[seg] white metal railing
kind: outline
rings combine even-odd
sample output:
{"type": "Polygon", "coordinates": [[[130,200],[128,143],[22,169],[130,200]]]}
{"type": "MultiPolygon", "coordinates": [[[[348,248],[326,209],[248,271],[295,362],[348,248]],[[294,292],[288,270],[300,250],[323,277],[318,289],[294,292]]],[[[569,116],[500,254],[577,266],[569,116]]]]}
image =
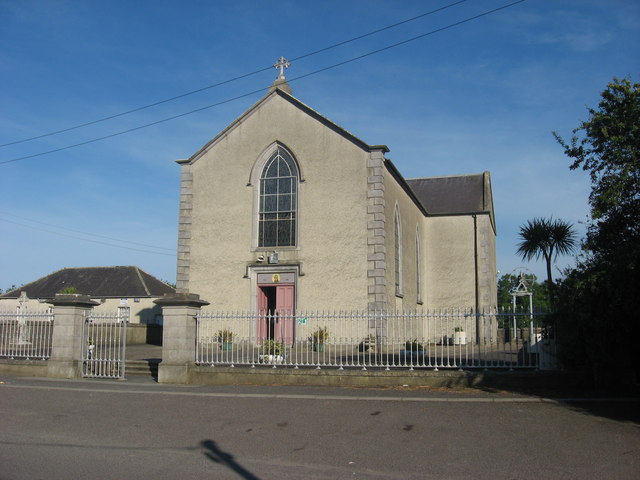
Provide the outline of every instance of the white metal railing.
{"type": "Polygon", "coordinates": [[[119,313],[97,313],[93,312],[88,315],[83,323],[82,362],[82,375],[86,377],[111,378],[124,378],[125,372],[126,327],[128,318],[119,313]]]}
{"type": "Polygon", "coordinates": [[[471,310],[439,310],[424,312],[302,312],[290,313],[212,312],[202,311],[196,318],[197,330],[196,363],[200,365],[262,365],[299,367],[372,368],[457,368],[555,368],[555,341],[550,335],[551,329],[545,325],[545,315],[526,312],[499,312],[491,311],[475,313],[471,310]]]}
{"type": "Polygon", "coordinates": [[[51,351],[53,327],[53,315],[52,311],[30,312],[15,312],[1,311],[0,316],[0,358],[33,360],[38,359],[45,360],[51,357],[51,351]]]}

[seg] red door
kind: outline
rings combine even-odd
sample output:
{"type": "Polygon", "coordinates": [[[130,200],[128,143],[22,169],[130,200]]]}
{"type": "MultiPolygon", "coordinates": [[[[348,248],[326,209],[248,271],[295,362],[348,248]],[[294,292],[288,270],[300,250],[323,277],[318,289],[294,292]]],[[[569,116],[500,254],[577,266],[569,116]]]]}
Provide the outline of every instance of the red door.
{"type": "Polygon", "coordinates": [[[287,344],[292,344],[294,340],[294,312],[295,292],[294,285],[284,285],[277,284],[273,285],[258,285],[257,292],[257,299],[256,304],[258,313],[257,330],[257,335],[260,342],[266,339],[273,339],[278,341],[282,341],[287,344]]]}
{"type": "Polygon", "coordinates": [[[273,338],[274,332],[270,330],[270,320],[271,312],[269,308],[269,298],[267,295],[267,288],[259,286],[257,290],[257,338],[260,343],[266,339],[273,338]]]}
{"type": "Polygon", "coordinates": [[[285,344],[293,344],[294,338],[294,285],[280,285],[276,287],[276,309],[278,316],[278,321],[276,325],[277,338],[283,340],[285,344]]]}

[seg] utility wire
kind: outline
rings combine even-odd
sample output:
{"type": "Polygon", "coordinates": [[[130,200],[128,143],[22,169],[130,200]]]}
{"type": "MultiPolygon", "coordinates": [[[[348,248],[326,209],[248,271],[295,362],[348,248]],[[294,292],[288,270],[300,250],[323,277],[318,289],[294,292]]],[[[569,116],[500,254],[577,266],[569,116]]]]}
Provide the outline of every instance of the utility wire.
{"type": "MultiPolygon", "coordinates": [[[[94,237],[134,245],[172,252],[176,252],[174,248],[159,247],[152,245],[120,239],[112,237],[89,233],[57,225],[39,221],[16,215],[6,212],[0,210],[0,215],[4,215],[34,223],[72,232],[82,234],[82,235],[94,237]]],[[[0,221],[5,219],[0,218],[0,221]]]]}
{"type": "MultiPolygon", "coordinates": [[[[169,98],[122,112],[66,128],[24,139],[10,142],[4,144],[0,144],[0,148],[27,142],[71,131],[113,119],[173,101],[249,77],[273,69],[272,65],[247,73],[213,84],[169,98]]],[[[302,55],[288,60],[291,62],[297,61],[356,41],[410,22],[452,7],[468,0],[460,0],[439,8],[364,34],[302,55]]]]}
{"type": "Polygon", "coordinates": [[[291,82],[335,68],[385,51],[411,42],[452,28],[505,9],[513,6],[517,4],[522,3],[527,0],[519,0],[502,6],[465,19],[428,32],[369,52],[323,68],[294,78],[288,81],[291,82]]]}
{"type": "Polygon", "coordinates": [[[175,254],[171,254],[167,253],[157,252],[146,250],[114,244],[97,240],[88,239],[50,230],[44,229],[29,225],[5,219],[0,219],[1,221],[44,232],[78,240],[119,248],[141,252],[151,254],[167,256],[171,257],[175,257],[175,254]]]}
{"type": "Polygon", "coordinates": [[[0,165],[6,164],[23,160],[49,154],[89,144],[129,133],[173,120],[179,118],[195,113],[218,106],[246,97],[262,92],[266,88],[262,86],[262,88],[225,100],[189,111],[146,124],[110,134],[78,143],[69,145],[55,149],[37,153],[0,162],[0,165]]]}
{"type": "MultiPolygon", "coordinates": [[[[243,98],[253,95],[262,91],[270,87],[263,87],[247,93],[186,112],[172,116],[146,124],[85,141],[63,147],[3,161],[0,162],[1,165],[28,159],[53,153],[93,143],[163,123],[225,104],[243,98]]],[[[352,58],[308,73],[288,80],[289,83],[359,60],[417,40],[452,28],[511,7],[517,4],[522,3],[527,0],[519,0],[482,13],[425,33],[352,58]]]]}

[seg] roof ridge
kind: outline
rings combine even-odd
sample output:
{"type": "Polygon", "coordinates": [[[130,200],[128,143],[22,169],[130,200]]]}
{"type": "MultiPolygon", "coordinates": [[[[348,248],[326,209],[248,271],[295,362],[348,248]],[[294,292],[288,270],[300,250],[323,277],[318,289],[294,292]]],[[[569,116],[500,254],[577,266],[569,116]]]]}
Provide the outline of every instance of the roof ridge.
{"type": "Polygon", "coordinates": [[[443,178],[453,178],[466,177],[479,176],[483,176],[485,172],[481,172],[479,173],[475,173],[455,174],[447,175],[431,176],[419,177],[409,178],[405,179],[408,181],[413,180],[425,180],[443,178]]]}
{"type": "Polygon", "coordinates": [[[279,97],[293,104],[298,108],[317,120],[322,122],[332,130],[346,138],[366,151],[373,151],[382,150],[387,153],[390,149],[385,145],[371,145],[333,121],[291,94],[279,88],[275,88],[269,91],[256,102],[211,139],[197,151],[187,159],[175,160],[179,164],[192,164],[204,155],[210,148],[227,135],[259,109],[265,104],[275,97],[279,97]]]}
{"type": "Polygon", "coordinates": [[[16,298],[21,291],[26,291],[30,298],[51,298],[62,288],[73,286],[85,293],[95,297],[115,298],[120,297],[149,297],[162,294],[174,288],[136,266],[121,266],[79,267],[66,267],[4,293],[0,297],[5,298],[16,298]]]}
{"type": "Polygon", "coordinates": [[[140,268],[136,266],[134,267],[138,277],[139,278],[144,289],[147,295],[150,295],[150,292],[140,272],[140,268]]]}
{"type": "Polygon", "coordinates": [[[93,266],[68,267],[64,267],[51,273],[55,273],[62,270],[76,270],[80,269],[84,270],[89,269],[106,269],[129,268],[137,268],[136,266],[132,265],[95,265],[93,266]]]}

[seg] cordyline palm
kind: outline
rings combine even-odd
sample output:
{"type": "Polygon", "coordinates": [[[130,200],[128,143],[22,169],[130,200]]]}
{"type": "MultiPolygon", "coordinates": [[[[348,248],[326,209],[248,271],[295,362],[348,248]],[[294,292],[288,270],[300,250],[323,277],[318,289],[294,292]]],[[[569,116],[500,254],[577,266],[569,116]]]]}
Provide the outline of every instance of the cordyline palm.
{"type": "Polygon", "coordinates": [[[552,279],[552,261],[560,254],[564,255],[572,253],[576,247],[576,234],[573,228],[572,224],[558,219],[551,219],[537,218],[532,220],[528,220],[526,225],[520,227],[519,235],[523,240],[518,246],[517,253],[521,255],[524,260],[538,259],[542,256],[546,261],[549,303],[549,305],[553,305],[553,291],[554,285],[552,279]]]}

